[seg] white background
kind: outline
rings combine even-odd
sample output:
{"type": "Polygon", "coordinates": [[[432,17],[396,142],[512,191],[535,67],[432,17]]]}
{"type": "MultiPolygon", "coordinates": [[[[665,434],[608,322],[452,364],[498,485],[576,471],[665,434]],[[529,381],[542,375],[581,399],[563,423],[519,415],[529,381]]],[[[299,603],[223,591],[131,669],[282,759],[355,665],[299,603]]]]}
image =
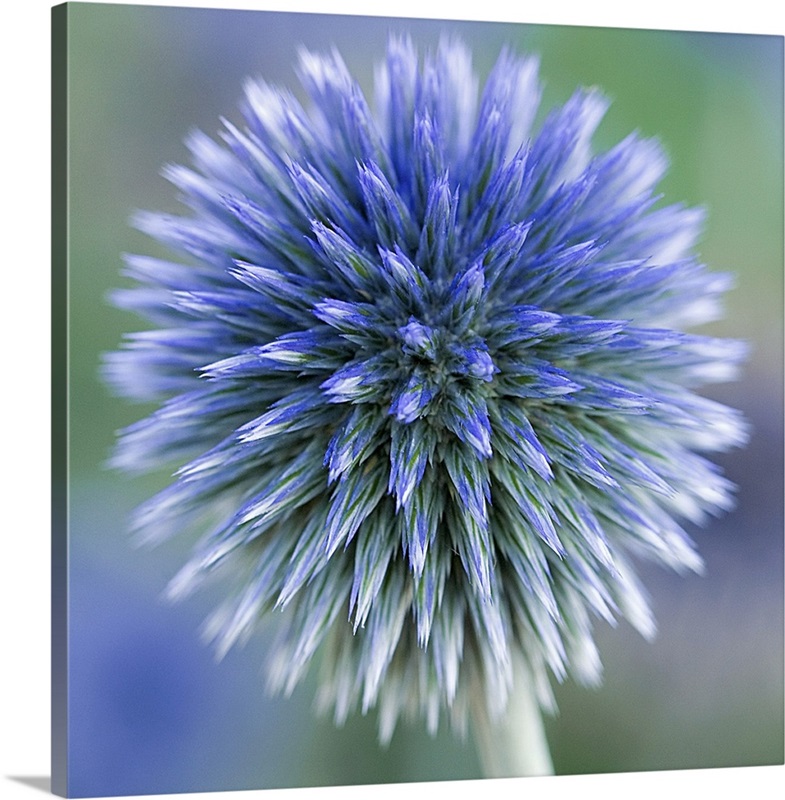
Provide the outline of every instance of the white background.
{"type": "MultiPolygon", "coordinates": [[[[0,160],[0,452],[0,501],[3,511],[0,529],[0,671],[0,798],[42,797],[40,790],[17,780],[49,776],[49,188],[49,127],[50,3],[42,0],[19,0],[4,3],[0,28],[2,150],[0,160]]],[[[778,0],[747,0],[737,3],[660,0],[654,4],[600,0],[549,0],[542,4],[484,0],[477,4],[453,0],[377,0],[374,6],[352,0],[302,0],[210,2],[169,0],[157,4],[236,8],[583,25],[779,34],[785,30],[778,0]]],[[[452,798],[492,792],[499,800],[526,795],[527,800],[574,798],[578,792],[587,797],[619,798],[708,797],[779,798],[785,783],[785,769],[763,768],[473,782],[234,793],[205,796],[238,800],[245,795],[272,800],[300,800],[304,798],[452,798]]]]}

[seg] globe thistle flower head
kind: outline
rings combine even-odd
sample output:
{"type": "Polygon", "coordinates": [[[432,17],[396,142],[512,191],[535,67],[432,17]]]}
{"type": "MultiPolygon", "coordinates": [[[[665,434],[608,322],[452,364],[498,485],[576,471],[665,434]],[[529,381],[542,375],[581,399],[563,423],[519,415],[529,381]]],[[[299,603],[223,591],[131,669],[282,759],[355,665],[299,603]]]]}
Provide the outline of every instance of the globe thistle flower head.
{"type": "Polygon", "coordinates": [[[194,167],[165,169],[191,211],[185,217],[141,213],[135,224],[178,255],[175,261],[131,255],[126,271],[139,285],[116,294],[116,303],[151,320],[155,328],[127,336],[122,350],[107,357],[107,378],[125,396],[158,402],[158,410],[121,433],[113,462],[120,468],[144,471],[175,463],[174,482],[138,510],[134,527],[149,542],[184,531],[202,532],[191,559],[170,585],[171,596],[181,597],[214,577],[224,585],[227,599],[205,626],[221,654],[268,619],[279,624],[269,670],[271,687],[290,692],[321,652],[319,702],[338,719],[378,706],[381,736],[389,739],[400,714],[424,717],[433,731],[444,713],[459,730],[477,702],[490,717],[503,711],[517,663],[546,708],[552,704],[548,675],[595,683],[601,674],[591,621],[625,617],[647,637],[655,626],[633,562],[650,559],[677,570],[699,570],[702,563],[682,525],[730,508],[730,486],[704,455],[742,443],[745,427],[736,413],[695,393],[702,384],[731,378],[744,350],[738,343],[685,332],[718,316],[729,278],[706,270],[693,253],[703,223],[700,210],[660,203],[655,189],[668,164],[659,143],[633,134],[606,153],[593,154],[590,140],[609,103],[597,90],[580,90],[533,129],[540,98],[537,61],[503,52],[481,90],[466,46],[448,39],[420,58],[408,38],[393,38],[376,75],[373,107],[338,56],[301,53],[298,72],[308,103],[259,80],[247,83],[241,128],[225,121],[221,144],[197,132],[188,139],[194,167]]]}

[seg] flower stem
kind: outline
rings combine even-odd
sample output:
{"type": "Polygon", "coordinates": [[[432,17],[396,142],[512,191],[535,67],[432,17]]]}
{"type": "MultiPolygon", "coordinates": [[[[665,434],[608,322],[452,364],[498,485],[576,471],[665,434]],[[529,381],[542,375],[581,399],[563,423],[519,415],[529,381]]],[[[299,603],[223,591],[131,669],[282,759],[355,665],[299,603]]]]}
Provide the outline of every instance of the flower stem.
{"type": "Polygon", "coordinates": [[[492,778],[553,775],[553,768],[540,709],[534,693],[531,681],[522,669],[517,669],[507,708],[503,715],[497,719],[490,719],[485,702],[477,702],[473,708],[474,736],[476,745],[485,777],[492,778]]]}

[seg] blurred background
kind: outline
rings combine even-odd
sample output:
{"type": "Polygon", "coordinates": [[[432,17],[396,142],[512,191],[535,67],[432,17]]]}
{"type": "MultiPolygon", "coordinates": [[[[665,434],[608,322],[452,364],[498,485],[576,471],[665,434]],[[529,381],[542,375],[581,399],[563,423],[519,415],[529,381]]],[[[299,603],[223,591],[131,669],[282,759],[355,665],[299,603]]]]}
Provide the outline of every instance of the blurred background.
{"type": "Polygon", "coordinates": [[[556,689],[561,713],[546,724],[557,773],[651,770],[782,763],[783,757],[783,40],[777,37],[426,21],[275,13],[75,4],[69,10],[70,165],[71,172],[70,375],[71,554],[70,571],[70,789],[75,796],[453,779],[481,777],[473,746],[444,733],[432,740],[421,727],[400,725],[389,749],[377,747],[375,716],[353,718],[342,730],[312,715],[313,683],[305,682],[289,700],[267,699],[260,671],[267,642],[262,635],[218,664],[197,633],[215,598],[205,594],[176,607],[165,604],[160,594],[190,548],[186,537],[151,552],[133,549],[124,522],[132,507],[166,483],[167,475],[131,480],[103,468],[116,431],[148,411],[112,398],[98,378],[99,358],[140,322],[106,303],[106,293],[119,285],[122,252],[154,253],[154,245],[127,225],[135,209],[179,211],[175,190],[158,175],[164,163],[188,163],[183,138],[193,127],[215,135],[221,115],[236,120],[243,79],[256,75],[294,88],[296,47],[338,48],[367,90],[390,31],[408,31],[420,46],[434,45],[444,31],[460,35],[474,49],[476,70],[484,77],[502,45],[541,55],[545,107],[566,100],[577,85],[599,85],[614,101],[596,139],[597,148],[609,147],[634,129],[661,138],[673,163],[661,189],[668,199],[707,206],[710,216],[700,255],[716,270],[736,272],[739,284],[729,297],[727,319],[711,331],[748,340],[753,352],[740,382],[712,389],[712,396],[745,411],[754,431],[749,447],[720,459],[726,472],[739,486],[737,511],[693,533],[707,564],[706,576],[681,578],[643,567],[661,634],[649,645],[624,623],[614,630],[598,622],[597,637],[605,666],[605,683],[595,692],[567,684],[556,689]]]}

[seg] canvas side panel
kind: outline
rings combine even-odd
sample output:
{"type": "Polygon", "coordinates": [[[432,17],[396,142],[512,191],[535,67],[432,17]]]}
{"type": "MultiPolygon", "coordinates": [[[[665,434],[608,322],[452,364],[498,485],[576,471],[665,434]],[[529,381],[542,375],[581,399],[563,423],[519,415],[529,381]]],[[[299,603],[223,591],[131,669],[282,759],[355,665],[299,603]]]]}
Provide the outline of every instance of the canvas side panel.
{"type": "Polygon", "coordinates": [[[51,538],[51,605],[51,790],[55,794],[67,797],[68,597],[68,326],[68,17],[68,6],[64,4],[52,8],[52,156],[51,353],[51,508],[52,517],[51,538]]]}

